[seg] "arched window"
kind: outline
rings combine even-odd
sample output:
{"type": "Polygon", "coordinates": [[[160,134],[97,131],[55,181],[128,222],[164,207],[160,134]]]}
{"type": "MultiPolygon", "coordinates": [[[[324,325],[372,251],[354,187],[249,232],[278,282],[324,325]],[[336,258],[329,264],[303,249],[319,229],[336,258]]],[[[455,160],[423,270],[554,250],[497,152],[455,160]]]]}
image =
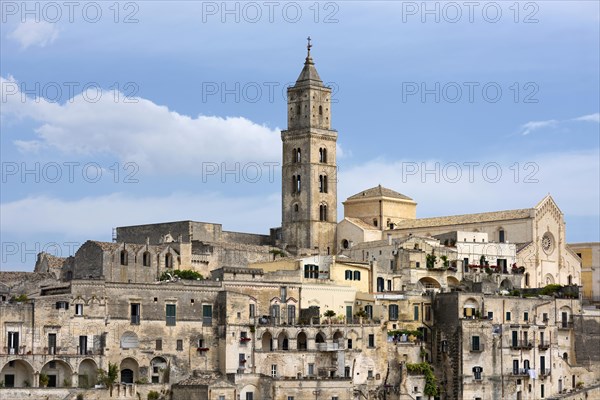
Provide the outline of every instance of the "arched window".
{"type": "Polygon", "coordinates": [[[354,271],[353,275],[354,280],[356,280],[360,281],[361,277],[361,275],[360,271],[354,271]]]}
{"type": "Polygon", "coordinates": [[[295,213],[298,213],[299,209],[299,208],[298,204],[294,204],[294,207],[293,208],[295,213]]]}
{"type": "Polygon", "coordinates": [[[295,163],[297,162],[297,150],[295,147],[293,150],[292,162],[295,163]]]}
{"type": "Polygon", "coordinates": [[[328,162],[327,161],[327,149],[325,148],[320,148],[319,151],[319,162],[324,163],[328,162]]]}
{"type": "Polygon", "coordinates": [[[165,256],[165,267],[168,268],[172,268],[173,266],[173,262],[171,253],[167,253],[165,256]]]}
{"type": "Polygon", "coordinates": [[[301,112],[301,107],[299,103],[296,107],[296,112],[297,116],[300,116],[301,112]]]}
{"type": "Polygon", "coordinates": [[[569,286],[573,285],[573,282],[572,275],[569,275],[568,278],[568,284],[569,286]]]}
{"type": "Polygon", "coordinates": [[[384,290],[384,279],[382,277],[378,277],[380,278],[377,278],[377,292],[383,292],[384,290]]]}
{"type": "Polygon", "coordinates": [[[301,177],[299,174],[296,179],[296,192],[299,193],[301,192],[301,177]]]}
{"type": "Polygon", "coordinates": [[[319,192],[322,193],[327,193],[328,188],[327,187],[327,176],[325,175],[319,175],[319,192]]]}
{"type": "Polygon", "coordinates": [[[319,207],[319,217],[320,221],[327,221],[327,205],[323,204],[322,203],[319,207]]]}
{"type": "Polygon", "coordinates": [[[525,275],[525,286],[528,287],[530,286],[530,275],[531,274],[527,273],[525,275]]]}
{"type": "Polygon", "coordinates": [[[128,255],[126,250],[122,250],[120,253],[120,264],[123,265],[128,265],[128,255]]]}
{"type": "Polygon", "coordinates": [[[299,163],[301,162],[301,150],[299,147],[296,152],[296,162],[299,163]]]}
{"type": "Polygon", "coordinates": [[[323,110],[321,105],[319,105],[319,115],[322,115],[323,114],[323,110]]]}
{"type": "Polygon", "coordinates": [[[293,175],[292,178],[292,193],[296,193],[297,185],[297,179],[296,175],[293,175]]]}
{"type": "Polygon", "coordinates": [[[345,270],[345,280],[352,280],[352,271],[350,270],[345,270]]]}
{"type": "Polygon", "coordinates": [[[149,252],[144,252],[143,255],[143,266],[149,267],[151,262],[151,257],[149,252]]]}

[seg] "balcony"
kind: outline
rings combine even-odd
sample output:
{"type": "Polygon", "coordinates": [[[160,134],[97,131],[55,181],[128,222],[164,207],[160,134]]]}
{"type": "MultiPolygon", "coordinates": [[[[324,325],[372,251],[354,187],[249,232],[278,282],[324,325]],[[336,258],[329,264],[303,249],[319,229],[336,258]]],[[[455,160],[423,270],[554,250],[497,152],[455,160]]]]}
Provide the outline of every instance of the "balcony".
{"type": "Polygon", "coordinates": [[[545,350],[549,349],[550,345],[551,344],[547,341],[543,341],[545,342],[540,342],[538,345],[539,350],[545,350]]]}
{"type": "Polygon", "coordinates": [[[484,350],[484,344],[482,343],[478,343],[480,344],[471,344],[470,348],[470,352],[483,352],[484,350]]]}
{"type": "Polygon", "coordinates": [[[241,337],[240,340],[240,345],[243,345],[244,346],[251,341],[251,338],[247,337],[241,337]]]}
{"type": "Polygon", "coordinates": [[[316,343],[316,347],[318,351],[332,351],[343,350],[344,348],[343,344],[341,344],[338,342],[335,342],[331,343],[316,343]]]}
{"type": "Polygon", "coordinates": [[[542,379],[548,376],[550,376],[551,372],[551,369],[549,368],[540,368],[539,373],[540,378],[542,379]]]}
{"type": "Polygon", "coordinates": [[[573,329],[573,321],[561,321],[559,324],[558,329],[561,330],[568,330],[573,329]]]}
{"type": "Polygon", "coordinates": [[[529,377],[529,369],[513,369],[511,373],[512,376],[521,377],[529,377]]]}
{"type": "Polygon", "coordinates": [[[533,345],[531,341],[527,341],[522,340],[518,341],[515,341],[511,342],[511,346],[510,344],[511,349],[522,350],[529,350],[533,348],[533,345]]]}

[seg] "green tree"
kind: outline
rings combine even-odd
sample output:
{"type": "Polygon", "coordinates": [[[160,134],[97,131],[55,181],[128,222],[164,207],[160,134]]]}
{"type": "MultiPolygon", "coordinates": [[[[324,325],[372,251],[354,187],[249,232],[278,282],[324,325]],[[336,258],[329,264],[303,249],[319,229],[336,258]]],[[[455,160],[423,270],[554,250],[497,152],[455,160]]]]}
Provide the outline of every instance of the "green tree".
{"type": "Polygon", "coordinates": [[[113,388],[114,385],[117,380],[119,372],[119,367],[115,364],[109,362],[108,371],[101,369],[98,370],[98,381],[104,384],[109,390],[110,395],[112,398],[113,388]]]}

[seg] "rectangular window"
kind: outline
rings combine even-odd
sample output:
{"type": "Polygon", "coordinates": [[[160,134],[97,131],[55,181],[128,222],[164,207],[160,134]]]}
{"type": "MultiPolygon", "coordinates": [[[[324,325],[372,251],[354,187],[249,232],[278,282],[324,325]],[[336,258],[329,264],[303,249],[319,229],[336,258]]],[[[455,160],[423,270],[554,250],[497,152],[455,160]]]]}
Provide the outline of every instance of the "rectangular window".
{"type": "Polygon", "coordinates": [[[313,363],[309,363],[308,366],[308,376],[314,376],[314,365],[313,363]]]}
{"type": "Polygon", "coordinates": [[[375,346],[375,338],[374,334],[369,334],[368,339],[368,347],[370,348],[374,348],[375,346]]]}
{"type": "Polygon", "coordinates": [[[254,392],[247,392],[246,395],[246,400],[254,400],[253,393],[254,392]]]}
{"type": "Polygon", "coordinates": [[[511,312],[506,312],[506,321],[511,321],[511,312]]]}
{"type": "Polygon", "coordinates": [[[476,380],[481,380],[482,378],[482,368],[480,367],[475,367],[473,368],[474,378],[476,380]]]}
{"type": "Polygon", "coordinates": [[[392,291],[392,280],[387,280],[387,289],[388,291],[392,291]]]}
{"type": "Polygon", "coordinates": [[[55,354],[56,354],[56,349],[57,337],[56,333],[49,333],[48,336],[48,354],[52,355],[55,354]]]}
{"type": "Polygon", "coordinates": [[[218,399],[221,400],[225,400],[225,396],[224,395],[220,395],[218,399]]]}
{"type": "Polygon", "coordinates": [[[420,268],[420,262],[416,262],[416,268],[420,268]]]}
{"type": "Polygon", "coordinates": [[[272,364],[271,367],[271,376],[274,378],[278,377],[277,376],[277,366],[276,364],[272,364]]]}
{"type": "Polygon", "coordinates": [[[287,400],[294,400],[294,396],[287,396],[287,400]]]}
{"type": "Polygon", "coordinates": [[[282,302],[286,302],[287,298],[287,287],[281,287],[280,290],[280,298],[282,302]]]}
{"type": "Polygon", "coordinates": [[[549,318],[548,317],[548,313],[543,313],[543,322],[548,322],[549,318]]]}
{"type": "Polygon", "coordinates": [[[155,349],[157,350],[161,350],[162,352],[162,339],[158,339],[156,340],[155,349]]]}
{"type": "Polygon", "coordinates": [[[529,316],[528,312],[524,312],[524,321],[528,321],[528,314],[529,316]]]}
{"type": "Polygon", "coordinates": [[[76,304],[75,307],[75,315],[78,316],[83,316],[83,304],[76,304]]]}
{"type": "Polygon", "coordinates": [[[84,355],[87,354],[87,341],[88,337],[86,336],[79,336],[79,350],[78,354],[80,355],[84,355]]]}
{"type": "Polygon", "coordinates": [[[545,397],[544,384],[541,384],[540,387],[540,394],[541,398],[544,398],[545,397]]]}
{"type": "Polygon", "coordinates": [[[296,306],[294,305],[289,305],[287,308],[288,320],[288,324],[293,325],[295,324],[296,318],[296,306]]]}
{"type": "Polygon", "coordinates": [[[394,321],[398,320],[398,305],[394,304],[390,304],[389,307],[389,319],[390,321],[394,321]]]}
{"type": "Polygon", "coordinates": [[[470,258],[464,258],[463,261],[463,268],[464,272],[467,272],[468,271],[469,259],[470,258]]]}
{"type": "Polygon", "coordinates": [[[10,331],[8,333],[8,344],[9,354],[18,354],[19,346],[19,333],[10,331]]]}
{"type": "Polygon", "coordinates": [[[206,304],[202,306],[203,324],[205,326],[212,326],[212,305],[206,305],[206,304]]]}
{"type": "Polygon", "coordinates": [[[488,319],[491,320],[493,319],[493,312],[490,311],[486,314],[488,315],[488,319]]]}
{"type": "Polygon", "coordinates": [[[367,379],[373,379],[373,371],[369,369],[368,372],[367,379]]]}
{"type": "Polygon", "coordinates": [[[431,319],[431,306],[427,305],[425,307],[425,319],[426,321],[430,321],[431,319]]]}
{"type": "Polygon", "coordinates": [[[353,344],[352,339],[347,339],[347,349],[352,349],[353,344]]]}
{"type": "Polygon", "coordinates": [[[130,310],[131,324],[138,325],[140,322],[140,304],[138,303],[132,303],[130,306],[130,310]]]}
{"type": "Polygon", "coordinates": [[[249,316],[250,318],[254,318],[255,316],[255,304],[250,304],[249,307],[249,316]]]}
{"type": "Polygon", "coordinates": [[[247,361],[244,353],[239,353],[238,357],[239,361],[239,368],[245,368],[246,361],[247,361]]]}
{"type": "Polygon", "coordinates": [[[413,317],[414,321],[418,321],[419,319],[419,307],[418,305],[414,305],[414,315],[413,317]]]}
{"type": "Polygon", "coordinates": [[[480,337],[478,336],[472,336],[472,340],[471,349],[474,351],[480,351],[481,347],[480,341],[480,337]]]}
{"type": "Polygon", "coordinates": [[[518,331],[512,331],[512,347],[515,347],[515,349],[518,345],[518,331]]]}
{"type": "Polygon", "coordinates": [[[167,304],[166,307],[165,311],[166,319],[166,325],[169,326],[175,326],[176,324],[176,305],[174,304],[167,304]]]}
{"type": "Polygon", "coordinates": [[[176,350],[179,351],[183,351],[183,340],[179,339],[178,339],[176,343],[176,350]]]}
{"type": "Polygon", "coordinates": [[[351,371],[349,366],[346,366],[344,370],[344,377],[346,378],[350,378],[350,375],[351,371]]]}
{"type": "Polygon", "coordinates": [[[56,309],[63,310],[68,310],[69,308],[69,303],[65,301],[58,301],[60,302],[56,302],[56,309]]]}
{"type": "Polygon", "coordinates": [[[270,315],[271,317],[271,321],[276,324],[279,324],[280,322],[280,312],[281,310],[279,305],[273,304],[275,305],[271,305],[270,315]]]}

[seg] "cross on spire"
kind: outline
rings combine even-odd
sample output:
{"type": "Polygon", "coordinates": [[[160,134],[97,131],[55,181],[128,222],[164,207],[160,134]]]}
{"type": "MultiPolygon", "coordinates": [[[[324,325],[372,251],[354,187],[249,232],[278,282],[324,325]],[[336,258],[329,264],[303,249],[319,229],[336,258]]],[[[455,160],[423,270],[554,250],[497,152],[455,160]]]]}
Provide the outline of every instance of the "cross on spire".
{"type": "Polygon", "coordinates": [[[307,45],[308,56],[310,56],[310,50],[312,46],[311,42],[311,38],[312,37],[308,36],[307,39],[308,44],[307,45]]]}

